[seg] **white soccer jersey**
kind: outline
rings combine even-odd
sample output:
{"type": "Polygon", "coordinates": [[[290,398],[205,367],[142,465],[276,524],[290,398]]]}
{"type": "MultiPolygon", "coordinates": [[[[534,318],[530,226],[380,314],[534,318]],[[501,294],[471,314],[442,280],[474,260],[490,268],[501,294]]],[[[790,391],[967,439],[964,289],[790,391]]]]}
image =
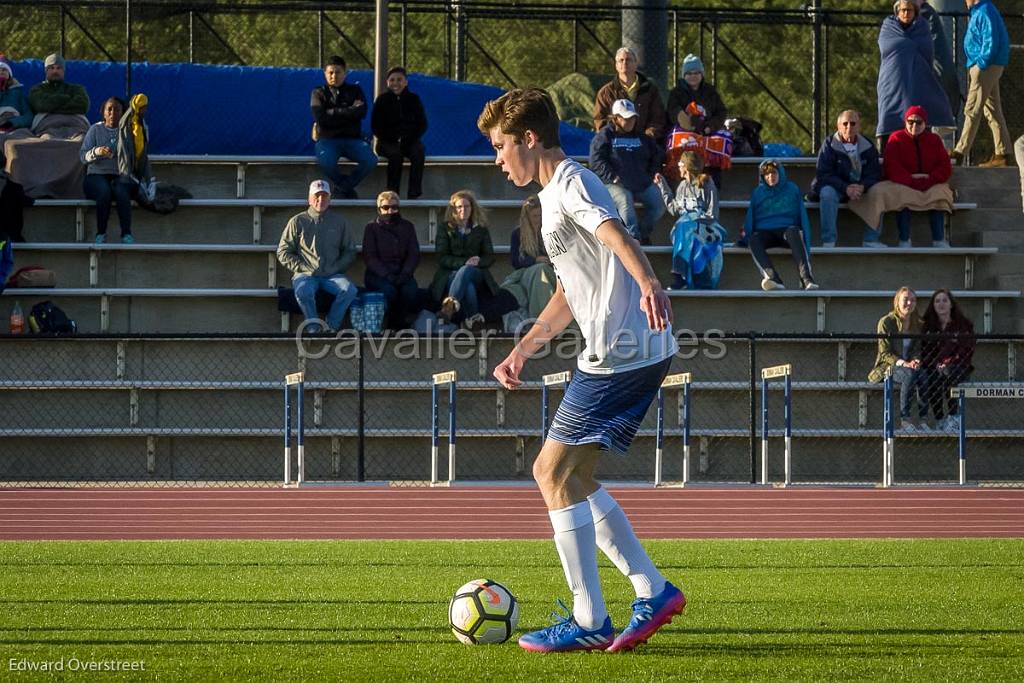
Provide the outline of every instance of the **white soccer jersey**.
{"type": "Polygon", "coordinates": [[[659,362],[673,355],[678,349],[670,328],[662,332],[652,331],[640,306],[640,288],[615,254],[596,237],[596,230],[606,220],[619,218],[609,193],[597,176],[574,160],[566,159],[560,163],[550,181],[539,194],[542,207],[542,235],[545,248],[564,291],[570,308],[583,334],[587,346],[578,358],[578,369],[600,375],[636,369],[659,362]]]}

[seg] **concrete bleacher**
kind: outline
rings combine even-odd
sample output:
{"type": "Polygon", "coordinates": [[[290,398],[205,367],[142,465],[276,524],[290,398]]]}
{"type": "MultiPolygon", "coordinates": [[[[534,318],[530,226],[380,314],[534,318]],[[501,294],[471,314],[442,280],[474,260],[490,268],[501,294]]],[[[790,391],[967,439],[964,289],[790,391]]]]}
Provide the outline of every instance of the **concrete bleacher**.
{"type": "MultiPolygon", "coordinates": [[[[91,245],[95,218],[87,200],[47,200],[26,211],[26,244],[17,245],[18,266],[38,264],[58,271],[58,289],[5,291],[2,300],[10,306],[16,298],[24,309],[45,298],[57,302],[85,331],[123,334],[244,333],[267,335],[294,328],[298,321],[276,311],[276,285],[288,285],[289,274],[273,257],[285,220],[303,208],[306,186],[319,174],[311,158],[154,158],[158,178],[186,187],[196,195],[168,217],[134,212],[135,245],[91,245]]],[[[0,409],[38,417],[0,426],[6,452],[30,461],[41,437],[59,438],[69,453],[122,453],[138,478],[224,478],[238,458],[255,458],[255,473],[280,473],[281,377],[301,365],[292,339],[208,340],[183,338],[172,340],[3,341],[8,377],[1,385],[0,409]],[[38,353],[38,343],[60,345],[60,359],[38,353]],[[61,399],[60,421],[53,421],[53,397],[61,399]]],[[[678,326],[694,330],[871,333],[898,286],[909,283],[925,299],[936,286],[952,287],[980,331],[1021,332],[1019,230],[1021,223],[1015,173],[957,168],[958,210],[952,222],[953,249],[860,249],[860,227],[849,212],[841,212],[839,248],[813,250],[819,290],[763,293],[748,251],[729,247],[720,290],[671,293],[678,326]]],[[[502,392],[489,378],[489,370],[508,350],[509,340],[490,339],[463,360],[384,361],[368,368],[366,448],[370,474],[399,452],[415,454],[404,477],[423,478],[429,441],[429,373],[457,367],[471,400],[460,403],[460,474],[480,478],[526,477],[538,442],[538,375],[571,368],[573,362],[548,358],[531,363],[524,392],[502,392]]],[[[864,461],[864,449],[880,450],[881,393],[864,379],[874,357],[873,341],[760,341],[757,364],[795,363],[796,454],[823,451],[827,459],[797,466],[805,477],[835,480],[874,476],[875,460],[864,461]]],[[[727,363],[699,356],[676,362],[672,371],[693,371],[697,377],[694,437],[701,479],[732,480],[749,457],[746,345],[734,341],[727,363]]],[[[527,191],[512,188],[489,159],[430,159],[423,200],[403,201],[403,214],[418,225],[423,254],[416,280],[427,287],[436,264],[431,241],[452,190],[470,186],[490,210],[498,279],[508,272],[508,239],[527,191]]],[[[356,375],[353,361],[332,358],[304,363],[311,377],[309,438],[313,472],[322,478],[352,477],[356,375]]],[[[738,160],[723,182],[723,222],[735,236],[755,177],[753,160],[738,160]]],[[[989,370],[979,381],[1021,381],[1016,359],[1024,347],[1010,341],[982,343],[976,364],[989,370]]],[[[653,471],[653,409],[629,461],[610,463],[611,477],[640,478],[653,471]]],[[[903,439],[904,467],[919,466],[943,479],[944,466],[929,466],[929,449],[956,450],[949,434],[903,439]]],[[[384,184],[380,168],[362,185],[360,200],[334,202],[358,233],[375,212],[373,197],[384,184]]],[[[999,458],[1021,449],[1015,430],[985,428],[977,432],[979,458],[999,458]]],[[[664,218],[647,253],[663,282],[669,281],[668,217],[664,218]]],[[[805,188],[813,172],[813,159],[787,160],[788,176],[805,188]]],[[[106,477],[97,457],[82,455],[76,466],[83,477],[106,477]]],[[[1020,424],[1012,404],[991,404],[993,418],[1002,425],[1020,424]]],[[[798,282],[790,257],[782,251],[774,258],[788,284],[798,282]]],[[[914,224],[915,244],[929,244],[925,222],[914,224]]],[[[673,399],[668,434],[678,436],[677,408],[673,399]]],[[[817,216],[811,206],[813,233],[817,238],[817,216]]],[[[108,233],[117,240],[116,216],[108,233]]],[[[884,239],[894,243],[891,224],[884,239]]],[[[361,264],[352,273],[361,283],[361,264]]]]}

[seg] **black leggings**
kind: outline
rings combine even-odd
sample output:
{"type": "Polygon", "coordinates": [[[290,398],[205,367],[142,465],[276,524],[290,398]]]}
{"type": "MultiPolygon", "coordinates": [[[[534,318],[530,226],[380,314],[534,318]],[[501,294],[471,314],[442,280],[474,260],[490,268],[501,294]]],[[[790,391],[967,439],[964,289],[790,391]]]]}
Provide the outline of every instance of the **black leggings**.
{"type": "Polygon", "coordinates": [[[797,227],[791,227],[784,230],[754,231],[748,237],[749,248],[755,263],[764,276],[780,282],[781,281],[774,269],[771,259],[766,250],[773,247],[785,247],[790,248],[794,260],[798,266],[801,280],[805,283],[813,280],[808,252],[804,242],[802,230],[797,227]]]}

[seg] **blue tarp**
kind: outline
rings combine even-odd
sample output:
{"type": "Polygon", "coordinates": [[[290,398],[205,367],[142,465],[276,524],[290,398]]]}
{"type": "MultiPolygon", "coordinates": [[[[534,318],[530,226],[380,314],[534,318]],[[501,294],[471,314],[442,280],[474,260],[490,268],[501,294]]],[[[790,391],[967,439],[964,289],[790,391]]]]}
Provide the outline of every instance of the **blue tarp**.
{"type": "MultiPolygon", "coordinates": [[[[150,103],[147,119],[150,127],[152,154],[265,155],[312,155],[310,91],[324,82],[321,70],[314,68],[293,68],[141,63],[132,67],[132,91],[146,93],[150,103]]],[[[429,156],[492,155],[494,150],[476,128],[476,120],[484,104],[504,92],[487,85],[454,82],[443,78],[410,74],[410,88],[423,99],[430,125],[424,141],[429,156]]],[[[124,63],[69,61],[66,68],[67,81],[84,85],[92,101],[88,118],[93,122],[101,120],[101,103],[111,95],[125,97],[125,67],[124,63]]],[[[587,155],[593,133],[562,123],[561,138],[563,149],[570,155],[587,155]]],[[[11,63],[16,78],[28,88],[44,79],[44,69],[40,59],[11,63]]],[[[372,72],[365,70],[350,71],[346,80],[360,85],[372,103],[372,72]]],[[[369,112],[363,124],[364,133],[369,136],[369,112]]]]}

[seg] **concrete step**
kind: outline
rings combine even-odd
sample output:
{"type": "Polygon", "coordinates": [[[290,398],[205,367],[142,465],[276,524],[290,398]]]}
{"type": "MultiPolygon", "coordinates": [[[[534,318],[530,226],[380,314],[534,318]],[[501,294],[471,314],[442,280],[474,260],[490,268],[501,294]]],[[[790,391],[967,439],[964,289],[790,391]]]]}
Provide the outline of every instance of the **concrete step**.
{"type": "Polygon", "coordinates": [[[974,202],[983,207],[994,209],[1020,209],[1019,173],[1017,167],[986,169],[972,167],[966,168],[955,166],[951,184],[957,191],[959,200],[974,202]],[[1016,192],[1007,191],[1010,187],[1017,188],[1016,192]]]}
{"type": "MultiPolygon", "coordinates": [[[[233,288],[290,286],[290,272],[277,264],[274,245],[212,245],[208,247],[136,244],[131,246],[113,245],[97,247],[80,243],[28,243],[17,246],[18,264],[40,265],[57,272],[60,287],[174,287],[183,284],[183,274],[187,274],[187,283],[196,287],[233,288]]],[[[955,288],[979,288],[983,285],[973,273],[986,268],[986,260],[997,255],[950,250],[928,248],[870,250],[855,248],[814,249],[813,264],[820,285],[825,287],[856,283],[859,288],[895,289],[904,284],[926,290],[939,282],[955,288]]],[[[760,279],[747,249],[727,248],[720,289],[739,289],[759,285],[760,279]]],[[[646,247],[645,251],[660,279],[667,284],[672,281],[670,247],[646,247]]],[[[416,277],[421,286],[428,287],[437,266],[436,256],[429,245],[423,252],[416,277]]],[[[491,271],[499,283],[512,271],[507,245],[495,245],[499,253],[491,271]]],[[[779,249],[770,251],[778,268],[791,282],[797,282],[797,274],[788,251],[779,249]]],[[[347,274],[360,284],[364,282],[364,262],[360,257],[347,274]]]]}

